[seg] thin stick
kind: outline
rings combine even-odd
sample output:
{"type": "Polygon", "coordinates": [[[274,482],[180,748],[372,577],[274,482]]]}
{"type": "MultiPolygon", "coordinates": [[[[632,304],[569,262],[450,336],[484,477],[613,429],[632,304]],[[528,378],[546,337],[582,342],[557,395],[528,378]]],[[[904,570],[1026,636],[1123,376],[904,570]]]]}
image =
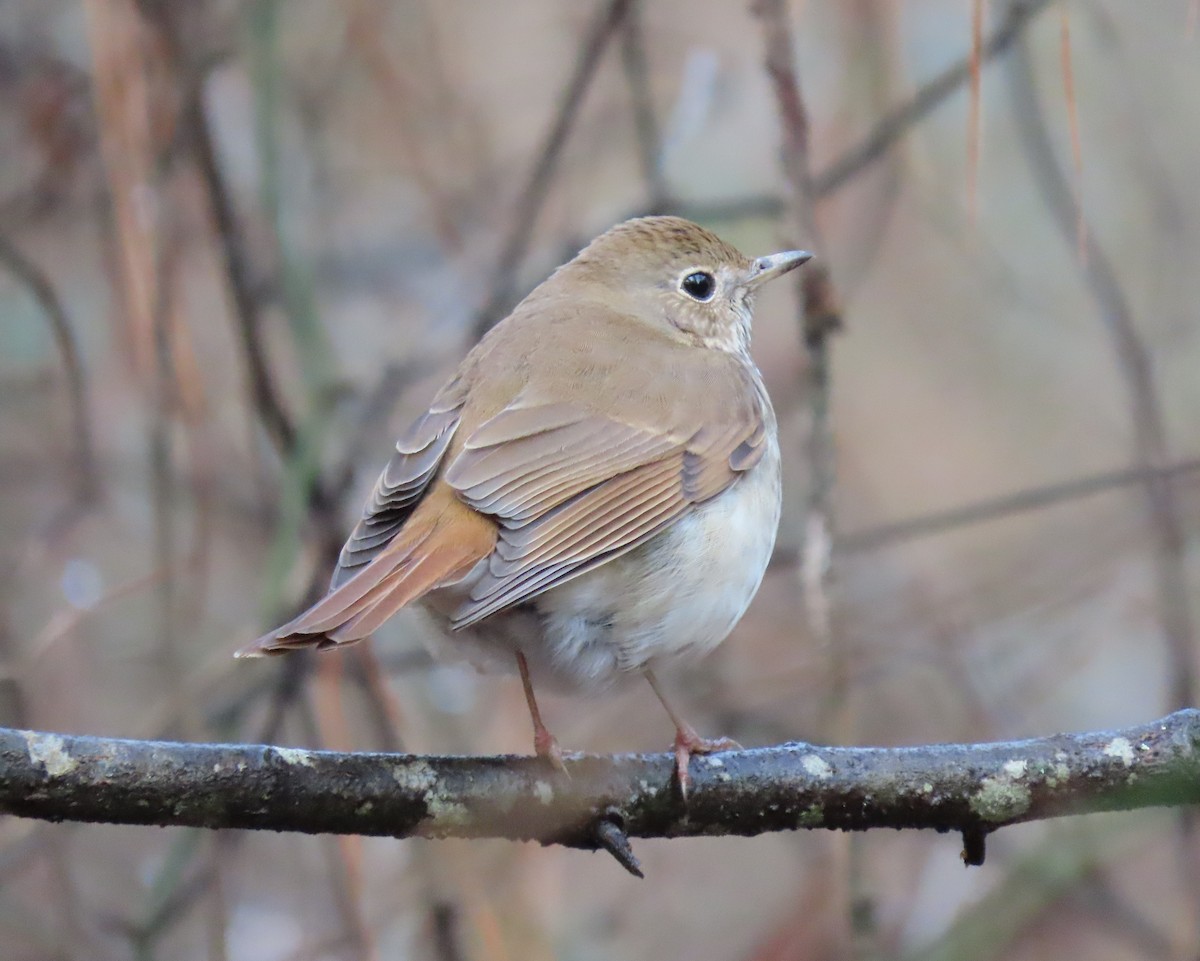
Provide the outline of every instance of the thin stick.
{"type": "Polygon", "coordinates": [[[978,175],[980,159],[981,119],[982,35],[986,11],[986,0],[973,0],[972,7],[970,64],[970,89],[968,123],[967,164],[967,201],[968,221],[972,226],[976,225],[978,213],[978,175]]]}
{"type": "Polygon", "coordinates": [[[643,41],[640,18],[640,6],[635,2],[624,18],[621,33],[621,50],[624,72],[630,89],[640,163],[648,197],[647,207],[658,210],[668,204],[668,191],[660,162],[660,133],[649,82],[649,70],[643,41]]]}
{"type": "MultiPolygon", "coordinates": [[[[1078,225],[1082,215],[1073,201],[1069,179],[1056,159],[1035,83],[1028,43],[1017,44],[1010,59],[1010,88],[1014,101],[1014,116],[1034,177],[1057,228],[1068,243],[1084,237],[1086,255],[1079,263],[1082,277],[1096,305],[1098,317],[1107,332],[1127,392],[1137,460],[1144,469],[1162,468],[1171,461],[1164,414],[1150,355],[1111,260],[1086,229],[1081,235],[1078,225]]],[[[1157,607],[1168,657],[1167,698],[1171,706],[1197,703],[1196,637],[1186,559],[1186,541],[1181,510],[1173,486],[1155,472],[1147,475],[1144,486],[1150,525],[1155,541],[1152,557],[1157,607]]],[[[1182,843],[1177,846],[1183,886],[1194,893],[1200,884],[1200,863],[1195,856],[1196,812],[1181,811],[1178,821],[1182,843]]]]}
{"type": "Polygon", "coordinates": [[[260,421],[278,450],[285,454],[295,449],[296,427],[282,400],[271,374],[261,333],[261,320],[253,287],[249,256],[242,233],[237,223],[231,196],[218,160],[202,100],[197,89],[181,119],[191,141],[193,154],[209,206],[219,250],[224,264],[248,376],[253,404],[260,421]]]}
{"type": "Polygon", "coordinates": [[[1156,471],[1138,467],[1092,475],[1063,482],[1024,490],[963,506],[844,534],[839,538],[838,551],[847,553],[872,550],[898,542],[941,533],[964,526],[985,522],[1058,505],[1082,498],[1126,487],[1146,483],[1151,474],[1166,480],[1200,472],[1200,460],[1188,460],[1156,471]]]}
{"type": "Polygon", "coordinates": [[[1087,224],[1084,216],[1083,197],[1083,161],[1070,41],[1070,17],[1067,6],[1060,8],[1060,58],[1063,76],[1064,93],[1067,105],[1074,174],[1072,185],[1076,209],[1077,254],[1081,263],[1087,260],[1087,224]]]}
{"type": "MultiPolygon", "coordinates": [[[[968,55],[921,86],[910,99],[890,110],[857,145],[850,148],[825,168],[812,176],[811,189],[815,199],[822,199],[835,193],[880,159],[923,119],[955,93],[971,76],[971,59],[968,55]]],[[[662,209],[644,208],[629,216],[653,213],[674,213],[705,223],[760,217],[774,218],[784,215],[787,205],[775,194],[750,194],[745,196],[711,202],[671,203],[662,209]]],[[[1050,4],[1051,0],[1029,0],[1029,2],[1011,5],[1003,21],[983,44],[979,59],[983,64],[1007,50],[1037,14],[1050,4]]]]}
{"type": "Polygon", "coordinates": [[[604,0],[581,43],[574,71],[567,84],[559,106],[516,207],[515,216],[502,247],[487,301],[476,320],[475,333],[479,337],[495,322],[511,301],[516,284],[518,271],[528,249],[537,217],[543,205],[564,147],[578,114],[580,105],[595,75],[605,49],[630,8],[633,0],[604,0]]]}
{"type": "MultiPolygon", "coordinates": [[[[810,488],[806,508],[804,549],[801,570],[806,612],[815,635],[827,643],[832,637],[830,605],[826,589],[833,543],[832,497],[835,483],[834,442],[830,417],[831,375],[828,337],[841,326],[842,320],[828,264],[818,259],[799,272],[800,327],[810,360],[806,393],[812,419],[805,445],[810,469],[810,488]]],[[[764,33],[764,63],[775,96],[782,134],[781,160],[789,190],[788,204],[793,237],[801,246],[821,252],[824,248],[816,222],[813,184],[809,167],[810,121],[792,59],[793,47],[785,0],[761,0],[754,9],[762,21],[764,33]]]]}
{"type": "Polygon", "coordinates": [[[72,427],[75,495],[80,504],[88,504],[94,501],[99,492],[99,481],[92,424],[90,419],[87,382],[77,336],[70,318],[49,276],[21,252],[6,235],[0,232],[0,261],[20,282],[24,283],[41,308],[50,328],[65,373],[72,427]]]}
{"type": "MultiPolygon", "coordinates": [[[[955,93],[970,78],[972,58],[968,55],[922,86],[911,99],[889,112],[858,145],[844,152],[840,158],[813,178],[813,192],[820,197],[837,190],[862,170],[877,160],[912,128],[955,93]]],[[[1051,0],[1027,0],[1009,4],[1000,25],[983,45],[979,57],[980,62],[985,62],[1006,51],[1023,33],[1025,27],[1035,16],[1048,6],[1051,0]]]]}
{"type": "MultiPolygon", "coordinates": [[[[1168,704],[1173,707],[1197,703],[1197,684],[1195,658],[1196,642],[1185,569],[1182,517],[1174,489],[1161,472],[1171,461],[1162,406],[1149,354],[1115,270],[1104,249],[1093,241],[1087,231],[1088,255],[1079,267],[1098,310],[1098,318],[1108,333],[1128,395],[1137,463],[1145,472],[1143,481],[1156,547],[1154,554],[1158,606],[1170,659],[1168,704]]],[[[1077,241],[1077,214],[1068,178],[1057,162],[1034,81],[1031,58],[1026,44],[1017,44],[1010,59],[1010,89],[1015,102],[1014,117],[1039,189],[1057,228],[1069,243],[1077,241]]]]}

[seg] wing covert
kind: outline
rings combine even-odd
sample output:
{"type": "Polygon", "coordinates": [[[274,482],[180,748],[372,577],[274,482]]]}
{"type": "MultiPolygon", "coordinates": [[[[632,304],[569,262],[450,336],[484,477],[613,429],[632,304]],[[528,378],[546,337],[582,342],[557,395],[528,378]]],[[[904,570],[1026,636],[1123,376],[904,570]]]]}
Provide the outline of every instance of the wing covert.
{"type": "Polygon", "coordinates": [[[461,376],[456,376],[439,393],[425,414],[418,418],[398,441],[394,453],[381,473],[363,510],[361,518],[349,536],[341,552],[331,580],[331,589],[339,587],[370,562],[397,534],[427,490],[441,463],[458,427],[467,393],[461,376]]]}
{"type": "Polygon", "coordinates": [[[733,378],[723,386],[730,403],[716,403],[672,425],[630,424],[567,404],[511,405],[471,433],[443,476],[469,506],[495,517],[500,527],[496,548],[453,618],[455,628],[464,627],[570,580],[644,543],[697,504],[718,495],[759,462],[765,449],[770,408],[760,385],[733,378]]]}

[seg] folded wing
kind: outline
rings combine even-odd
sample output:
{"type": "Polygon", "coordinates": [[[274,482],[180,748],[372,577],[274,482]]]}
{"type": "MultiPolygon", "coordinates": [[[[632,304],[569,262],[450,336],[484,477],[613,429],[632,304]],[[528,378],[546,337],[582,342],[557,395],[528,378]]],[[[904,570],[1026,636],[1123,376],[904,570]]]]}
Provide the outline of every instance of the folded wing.
{"type": "Polygon", "coordinates": [[[528,600],[621,555],[647,541],[693,507],[721,493],[761,459],[767,435],[765,400],[751,383],[723,384],[730,396],[719,419],[705,423],[700,412],[663,426],[634,425],[559,404],[506,409],[473,433],[446,472],[445,480],[470,507],[495,518],[500,527],[496,546],[453,618],[455,628],[465,627],[506,608],[528,600]]]}

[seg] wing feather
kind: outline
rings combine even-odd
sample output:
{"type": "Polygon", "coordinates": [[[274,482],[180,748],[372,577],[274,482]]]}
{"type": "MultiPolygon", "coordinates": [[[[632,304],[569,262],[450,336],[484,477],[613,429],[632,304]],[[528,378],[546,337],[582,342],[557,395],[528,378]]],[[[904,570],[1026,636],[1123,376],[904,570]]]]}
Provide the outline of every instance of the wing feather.
{"type": "Polygon", "coordinates": [[[606,344],[559,343],[552,369],[530,357],[557,336],[553,329],[535,341],[494,341],[485,367],[474,352],[421,418],[400,438],[340,556],[329,594],[290,624],[256,641],[245,653],[347,643],[367,635],[402,606],[444,586],[458,592],[450,623],[458,629],[538,596],[643,545],[697,506],[721,494],[761,460],[773,430],[773,413],[755,368],[743,358],[682,349],[667,334],[655,341],[641,323],[599,311],[590,320],[617,333],[606,344]],[[624,388],[605,391],[602,409],[595,404],[595,384],[620,378],[624,388]],[[526,373],[535,366],[555,373],[535,382],[526,373]],[[703,389],[675,390],[681,379],[703,389]]]}
{"type": "Polygon", "coordinates": [[[357,524],[343,547],[331,579],[331,590],[341,586],[370,563],[397,535],[424,495],[444,458],[458,427],[468,390],[462,377],[456,375],[437,395],[427,412],[419,418],[397,442],[395,451],[380,475],[357,524]]]}
{"type": "Polygon", "coordinates": [[[465,627],[499,611],[524,602],[641,545],[693,507],[721,493],[761,460],[769,432],[770,405],[753,369],[739,364],[726,378],[716,378],[700,410],[675,410],[665,423],[650,423],[647,417],[624,420],[560,403],[541,406],[515,403],[472,432],[443,477],[470,507],[494,517],[500,527],[496,546],[451,620],[456,628],[465,627]]]}

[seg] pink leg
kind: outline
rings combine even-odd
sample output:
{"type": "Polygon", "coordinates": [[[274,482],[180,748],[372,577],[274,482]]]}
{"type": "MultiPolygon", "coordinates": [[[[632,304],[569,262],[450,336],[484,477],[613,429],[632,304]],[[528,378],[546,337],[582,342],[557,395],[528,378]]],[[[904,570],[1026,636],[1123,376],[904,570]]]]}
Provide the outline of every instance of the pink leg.
{"type": "Polygon", "coordinates": [[[693,727],[679,716],[665,697],[652,671],[646,670],[645,676],[676,727],[674,746],[676,766],[676,776],[682,796],[686,800],[691,778],[688,770],[691,754],[705,754],[723,751],[740,749],[741,745],[729,738],[706,739],[699,736],[693,727]]]}
{"type": "Polygon", "coordinates": [[[525,695],[533,726],[535,751],[537,756],[545,758],[557,769],[566,773],[562,752],[556,740],[543,723],[535,697],[526,659],[523,653],[518,651],[516,657],[525,695]]]}

